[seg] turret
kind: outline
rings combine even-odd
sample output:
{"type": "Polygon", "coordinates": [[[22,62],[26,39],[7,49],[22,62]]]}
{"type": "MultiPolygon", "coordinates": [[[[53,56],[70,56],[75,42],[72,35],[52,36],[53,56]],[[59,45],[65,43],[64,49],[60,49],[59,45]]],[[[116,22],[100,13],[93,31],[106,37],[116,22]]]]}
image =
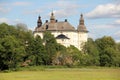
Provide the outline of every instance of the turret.
{"type": "Polygon", "coordinates": [[[88,32],[85,25],[84,24],[84,20],[83,15],[82,13],[80,19],[79,24],[77,30],[81,32],[88,32]]]}
{"type": "Polygon", "coordinates": [[[42,25],[42,21],[40,16],[39,15],[37,23],[37,27],[41,27],[42,25]]]}
{"type": "Polygon", "coordinates": [[[53,11],[51,14],[50,21],[51,23],[55,23],[56,22],[55,17],[53,11]]]}
{"type": "Polygon", "coordinates": [[[79,24],[77,29],[78,33],[78,49],[81,50],[82,50],[83,47],[82,44],[83,46],[86,41],[87,43],[88,33],[87,35],[88,32],[84,23],[83,13],[82,15],[81,13],[80,18],[79,24]]]}

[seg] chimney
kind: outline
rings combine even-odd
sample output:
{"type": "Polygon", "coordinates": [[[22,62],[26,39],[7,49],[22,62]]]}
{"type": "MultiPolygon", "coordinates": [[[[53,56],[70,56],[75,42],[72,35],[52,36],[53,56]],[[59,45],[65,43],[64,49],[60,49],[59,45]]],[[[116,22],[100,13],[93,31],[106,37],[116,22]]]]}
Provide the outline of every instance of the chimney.
{"type": "Polygon", "coordinates": [[[46,23],[48,23],[48,20],[46,20],[46,23]]]}
{"type": "Polygon", "coordinates": [[[58,20],[55,21],[58,22],[58,20]]]}
{"type": "Polygon", "coordinates": [[[65,19],[65,22],[67,22],[67,19],[65,19]]]}

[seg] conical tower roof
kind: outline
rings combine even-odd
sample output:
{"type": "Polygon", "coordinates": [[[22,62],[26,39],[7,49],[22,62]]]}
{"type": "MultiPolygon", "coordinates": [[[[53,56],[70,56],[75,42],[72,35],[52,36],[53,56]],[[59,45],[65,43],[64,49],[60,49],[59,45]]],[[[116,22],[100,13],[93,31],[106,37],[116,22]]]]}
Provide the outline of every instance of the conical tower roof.
{"type": "Polygon", "coordinates": [[[51,13],[50,22],[55,22],[55,17],[53,12],[51,13]]]}
{"type": "Polygon", "coordinates": [[[80,20],[77,30],[81,32],[88,32],[85,25],[84,26],[84,21],[83,14],[81,14],[80,20]]]}

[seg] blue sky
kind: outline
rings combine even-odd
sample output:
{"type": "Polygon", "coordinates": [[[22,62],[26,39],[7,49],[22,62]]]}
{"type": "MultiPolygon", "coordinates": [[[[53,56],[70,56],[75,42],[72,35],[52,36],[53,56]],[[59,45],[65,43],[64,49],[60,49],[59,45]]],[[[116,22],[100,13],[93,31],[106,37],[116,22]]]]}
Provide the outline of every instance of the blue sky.
{"type": "Polygon", "coordinates": [[[45,20],[49,20],[50,16],[50,13],[53,11],[57,20],[60,21],[64,21],[64,19],[67,19],[76,29],[79,23],[80,15],[82,13],[83,13],[85,21],[85,24],[87,28],[89,31],[89,37],[91,37],[94,39],[99,38],[105,36],[112,36],[118,43],[120,40],[120,0],[0,0],[0,23],[5,22],[12,25],[15,25],[19,23],[23,23],[26,24],[29,29],[34,30],[37,24],[36,24],[38,16],[40,15],[42,17],[42,21],[44,24],[45,20]]]}

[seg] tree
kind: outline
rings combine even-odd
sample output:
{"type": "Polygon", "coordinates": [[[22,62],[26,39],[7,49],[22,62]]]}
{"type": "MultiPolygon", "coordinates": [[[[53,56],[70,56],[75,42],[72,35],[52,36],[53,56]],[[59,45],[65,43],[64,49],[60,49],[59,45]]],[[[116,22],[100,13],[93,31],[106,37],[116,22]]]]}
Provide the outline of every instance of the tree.
{"type": "Polygon", "coordinates": [[[66,48],[66,47],[60,44],[57,44],[56,48],[57,52],[56,53],[53,57],[52,64],[55,65],[63,65],[64,63],[64,55],[67,53],[66,48]]]}
{"type": "Polygon", "coordinates": [[[88,40],[85,44],[83,48],[85,51],[84,50],[85,54],[89,54],[87,55],[91,57],[88,58],[91,58],[91,65],[99,65],[99,52],[96,44],[93,40],[92,38],[88,38],[88,40]]]}
{"type": "Polygon", "coordinates": [[[48,65],[52,64],[52,62],[53,58],[57,51],[57,44],[56,40],[52,34],[48,31],[45,31],[44,34],[43,40],[45,44],[46,54],[47,52],[47,59],[46,57],[47,64],[50,64],[48,65]]]}
{"type": "Polygon", "coordinates": [[[45,48],[43,44],[42,40],[40,36],[36,36],[33,41],[34,42],[30,43],[29,47],[28,45],[28,50],[30,50],[29,59],[32,60],[33,65],[36,65],[37,66],[42,64],[45,63],[44,60],[45,59],[44,56],[45,52],[45,48]]]}
{"type": "Polygon", "coordinates": [[[97,40],[95,41],[99,50],[100,54],[99,53],[100,59],[100,66],[111,66],[116,64],[115,57],[116,59],[117,50],[115,41],[110,37],[105,36],[99,39],[95,39],[97,40]]]}
{"type": "Polygon", "coordinates": [[[17,25],[16,23],[16,28],[21,31],[28,31],[27,25],[23,23],[18,23],[17,25]]]}
{"type": "Polygon", "coordinates": [[[2,70],[7,69],[11,69],[16,68],[21,65],[21,63],[23,60],[23,58],[21,57],[25,56],[25,50],[23,46],[21,46],[19,40],[18,40],[13,36],[6,36],[6,37],[1,39],[0,42],[0,60],[1,58],[0,69],[2,70]]]}

